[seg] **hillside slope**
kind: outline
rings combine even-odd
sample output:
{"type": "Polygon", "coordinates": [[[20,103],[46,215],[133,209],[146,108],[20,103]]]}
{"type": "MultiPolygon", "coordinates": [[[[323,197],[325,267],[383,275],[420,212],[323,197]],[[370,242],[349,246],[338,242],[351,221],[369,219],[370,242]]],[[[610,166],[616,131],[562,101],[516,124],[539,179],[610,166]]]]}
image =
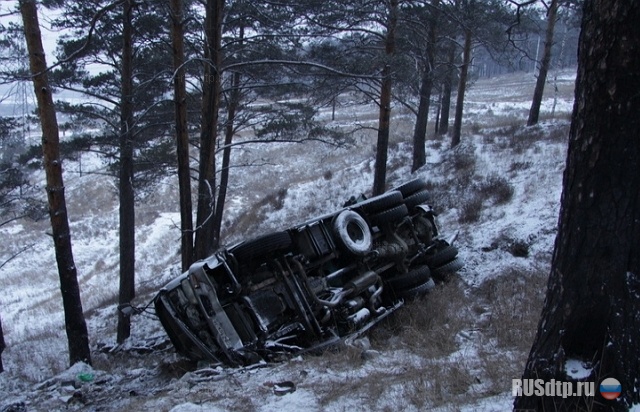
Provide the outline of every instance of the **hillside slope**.
{"type": "MultiPolygon", "coordinates": [[[[124,347],[114,350],[118,275],[117,192],[111,179],[86,173],[106,167],[95,155],[85,154],[80,162],[66,162],[65,173],[74,251],[94,355],[94,368],[79,364],[66,371],[66,341],[56,267],[47,222],[18,221],[0,228],[0,256],[8,256],[26,245],[31,248],[6,265],[0,271],[0,310],[7,348],[2,357],[7,372],[0,375],[0,412],[8,405],[25,405],[28,410],[170,410],[174,411],[277,410],[503,410],[511,406],[510,379],[519,377],[537,323],[556,227],[572,99],[573,71],[558,76],[560,94],[555,103],[555,118],[548,116],[554,105],[553,97],[545,100],[542,110],[544,120],[539,126],[524,128],[534,78],[526,73],[479,81],[469,90],[462,144],[452,151],[446,138],[429,139],[427,165],[411,175],[410,165],[412,118],[400,109],[396,110],[389,161],[389,187],[419,176],[429,182],[442,230],[449,233],[459,231],[458,245],[467,266],[457,275],[424,299],[407,305],[392,319],[374,330],[355,347],[317,357],[300,357],[281,364],[238,370],[198,368],[174,354],[158,321],[146,313],[133,319],[133,336],[124,347]],[[285,381],[295,382],[297,391],[282,397],[274,395],[273,385],[285,381]]],[[[372,181],[374,134],[363,130],[355,135],[355,147],[336,148],[314,143],[244,148],[235,153],[234,162],[261,166],[234,170],[224,232],[227,243],[285,227],[339,207],[350,195],[369,192],[372,181]]],[[[179,220],[176,179],[167,178],[138,206],[136,236],[137,305],[144,306],[179,270],[179,220]]],[[[375,107],[363,107],[342,113],[335,122],[342,127],[369,121],[364,114],[375,107]]]]}

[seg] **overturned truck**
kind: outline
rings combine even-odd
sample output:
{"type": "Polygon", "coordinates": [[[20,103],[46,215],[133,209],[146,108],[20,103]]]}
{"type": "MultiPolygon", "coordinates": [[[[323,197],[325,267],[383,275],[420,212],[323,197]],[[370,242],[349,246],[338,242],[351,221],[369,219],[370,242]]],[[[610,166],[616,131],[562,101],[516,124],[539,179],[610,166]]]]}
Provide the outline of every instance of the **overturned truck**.
{"type": "Polygon", "coordinates": [[[432,208],[427,205],[429,197],[424,180],[416,179],[378,196],[358,201],[353,198],[340,210],[311,220],[283,231],[269,234],[237,244],[191,266],[188,271],[165,286],[154,299],[156,312],[177,351],[194,360],[203,360],[235,366],[279,359],[285,354],[318,350],[358,336],[399,308],[405,300],[421,296],[434,287],[434,281],[460,269],[463,265],[453,244],[455,235],[447,240],[440,234],[432,208]]]}

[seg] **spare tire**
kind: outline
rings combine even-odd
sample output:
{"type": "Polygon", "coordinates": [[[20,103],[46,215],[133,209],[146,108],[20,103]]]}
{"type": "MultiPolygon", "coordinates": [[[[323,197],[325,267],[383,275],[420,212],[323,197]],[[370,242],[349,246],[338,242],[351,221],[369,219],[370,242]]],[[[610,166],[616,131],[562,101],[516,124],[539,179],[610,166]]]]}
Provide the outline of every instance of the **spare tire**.
{"type": "Polygon", "coordinates": [[[372,236],[370,228],[364,219],[356,212],[349,210],[344,210],[337,215],[333,222],[333,229],[334,233],[339,240],[345,250],[355,255],[365,255],[371,250],[372,244],[372,236]]]}

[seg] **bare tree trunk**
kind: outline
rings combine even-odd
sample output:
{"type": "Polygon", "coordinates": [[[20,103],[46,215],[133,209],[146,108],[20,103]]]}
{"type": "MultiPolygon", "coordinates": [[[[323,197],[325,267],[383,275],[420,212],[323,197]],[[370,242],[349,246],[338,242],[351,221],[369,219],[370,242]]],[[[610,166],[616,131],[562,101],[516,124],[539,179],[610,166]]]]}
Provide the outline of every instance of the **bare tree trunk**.
{"type": "Polygon", "coordinates": [[[389,14],[387,26],[387,31],[385,43],[385,57],[387,60],[382,72],[382,80],[379,111],[379,120],[373,188],[373,195],[381,194],[386,190],[386,166],[388,154],[390,127],[391,99],[392,77],[391,59],[395,52],[395,33],[397,21],[397,14],[398,0],[391,0],[389,7],[389,14]]]}
{"type": "Polygon", "coordinates": [[[214,224],[215,202],[214,193],[216,188],[215,181],[215,154],[219,105],[220,85],[222,20],[224,7],[224,0],[207,0],[206,5],[205,32],[206,42],[205,55],[206,59],[203,86],[202,125],[200,141],[200,155],[196,235],[195,242],[195,259],[202,259],[214,252],[214,224]]]}
{"type": "Polygon", "coordinates": [[[431,68],[425,67],[421,82],[420,97],[413,138],[413,155],[412,172],[414,172],[421,167],[425,165],[426,161],[426,151],[425,149],[428,120],[430,106],[432,83],[431,68]]]}
{"type": "Polygon", "coordinates": [[[438,103],[436,115],[436,118],[434,122],[434,134],[438,135],[439,133],[439,125],[442,107],[442,98],[443,98],[442,94],[442,90],[440,90],[438,98],[438,103]]]}
{"type": "Polygon", "coordinates": [[[595,382],[596,386],[605,378],[613,378],[621,383],[622,395],[616,400],[605,400],[596,389],[596,398],[518,397],[515,402],[515,408],[535,410],[561,410],[626,411],[633,404],[640,403],[640,260],[640,170],[640,100],[637,95],[640,88],[640,56],[634,51],[640,49],[640,31],[636,28],[640,17],[640,2],[587,0],[585,4],[578,52],[579,60],[574,107],[564,179],[558,230],[545,303],[538,329],[524,373],[524,378],[554,379],[564,381],[575,380],[565,374],[565,362],[572,358],[591,364],[591,375],[583,380],[595,382]]]}
{"type": "Polygon", "coordinates": [[[460,143],[464,101],[467,81],[468,77],[468,71],[471,59],[471,50],[472,34],[471,30],[467,28],[464,33],[464,41],[463,60],[461,68],[458,89],[453,132],[452,137],[451,147],[455,147],[460,143]]]}
{"type": "Polygon", "coordinates": [[[77,270],[74,262],[64,189],[59,143],[59,133],[52,93],[48,83],[46,62],[39,25],[35,0],[21,0],[19,4],[21,12],[31,71],[43,135],[42,140],[50,219],[51,223],[65,317],[65,324],[68,343],[70,364],[81,362],[91,363],[88,332],[83,312],[77,275],[77,270]]]}
{"type": "MultiPolygon", "coordinates": [[[[240,99],[239,86],[240,88],[240,72],[234,72],[232,77],[232,88],[228,108],[228,116],[225,128],[225,135],[222,160],[219,192],[217,199],[214,226],[214,247],[219,248],[221,228],[228,186],[230,166],[231,145],[233,141],[236,112],[238,108],[240,99]]],[[[243,30],[241,28],[241,39],[243,30]]]]}
{"type": "MultiPolygon", "coordinates": [[[[412,173],[426,164],[426,154],[425,147],[428,121],[433,82],[433,74],[435,63],[436,31],[437,18],[434,15],[429,23],[428,40],[426,53],[427,59],[421,80],[420,97],[413,138],[413,156],[412,173]]],[[[432,0],[432,6],[434,11],[438,6],[439,0],[432,0]]]]}
{"type": "Polygon", "coordinates": [[[4,372],[4,369],[2,361],[2,353],[3,353],[5,348],[6,348],[3,331],[2,327],[1,318],[0,319],[0,373],[4,372]]]}
{"type": "Polygon", "coordinates": [[[540,109],[551,59],[551,52],[553,44],[554,31],[557,18],[558,0],[552,0],[549,7],[547,25],[542,59],[540,64],[540,68],[534,91],[532,102],[527,123],[528,127],[538,123],[540,109]]]}
{"type": "Polygon", "coordinates": [[[182,270],[186,271],[193,262],[194,258],[193,243],[193,220],[192,215],[193,211],[191,193],[190,165],[189,156],[189,139],[187,123],[187,100],[185,71],[183,67],[184,61],[184,31],[183,0],[171,0],[171,14],[172,24],[171,28],[172,40],[172,48],[174,75],[174,97],[176,132],[177,155],[181,226],[181,262],[182,270]]]}
{"type": "Polygon", "coordinates": [[[438,134],[442,135],[446,135],[448,132],[450,113],[451,100],[453,77],[455,70],[453,69],[455,60],[455,44],[452,43],[447,61],[448,63],[448,72],[444,79],[441,102],[441,109],[439,121],[438,134]]]}
{"type": "MultiPolygon", "coordinates": [[[[121,89],[120,118],[121,122],[120,139],[120,174],[119,183],[120,205],[119,209],[120,229],[119,237],[120,253],[120,274],[119,305],[129,305],[135,296],[135,214],[133,178],[134,180],[133,163],[133,80],[132,0],[125,0],[123,4],[123,42],[121,80],[121,89]]],[[[122,344],[130,335],[130,317],[122,311],[118,311],[117,342],[122,344]]]]}

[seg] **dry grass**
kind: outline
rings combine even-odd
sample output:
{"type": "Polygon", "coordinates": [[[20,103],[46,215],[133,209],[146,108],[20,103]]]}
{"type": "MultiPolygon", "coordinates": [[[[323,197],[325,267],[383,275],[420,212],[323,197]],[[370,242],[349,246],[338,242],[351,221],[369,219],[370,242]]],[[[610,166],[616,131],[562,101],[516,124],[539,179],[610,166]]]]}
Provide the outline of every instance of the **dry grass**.
{"type": "Polygon", "coordinates": [[[461,203],[460,208],[458,219],[459,223],[473,223],[479,221],[482,213],[483,205],[483,195],[476,192],[474,192],[461,203]]]}
{"type": "Polygon", "coordinates": [[[511,388],[512,379],[522,376],[528,353],[529,352],[523,351],[507,352],[499,350],[487,343],[488,344],[479,349],[478,357],[483,371],[483,375],[480,379],[485,383],[489,383],[485,387],[487,388],[485,394],[487,396],[497,395],[503,393],[511,388]]]}
{"type": "Polygon", "coordinates": [[[470,388],[477,382],[475,360],[462,359],[456,355],[453,362],[446,357],[459,350],[460,346],[457,337],[460,332],[473,327],[475,315],[470,309],[473,305],[466,293],[464,283],[456,278],[447,283],[441,284],[423,299],[409,302],[391,317],[370,331],[371,347],[382,354],[380,358],[365,359],[360,349],[348,347],[309,359],[315,369],[326,372],[327,376],[338,374],[339,378],[328,379],[314,385],[313,389],[321,406],[328,410],[341,410],[333,407],[343,404],[344,400],[357,400],[363,409],[390,411],[411,409],[424,410],[447,405],[458,405],[468,402],[470,388]],[[409,355],[389,358],[384,353],[405,349],[409,355]],[[369,362],[384,364],[369,368],[369,362]]]}
{"type": "Polygon", "coordinates": [[[502,204],[506,203],[512,199],[514,192],[514,188],[505,177],[493,174],[487,177],[479,184],[478,191],[487,198],[492,198],[496,204],[502,204]]]}
{"type": "Polygon", "coordinates": [[[462,330],[469,327],[472,323],[473,314],[468,310],[468,299],[465,293],[462,281],[454,278],[451,282],[440,284],[425,297],[421,299],[409,302],[394,315],[389,321],[372,331],[372,343],[375,348],[383,349],[388,347],[389,339],[394,336],[399,338],[403,346],[415,353],[430,359],[439,358],[457,350],[456,335],[462,330]]]}
{"type": "Polygon", "coordinates": [[[486,336],[496,339],[498,347],[527,351],[530,347],[536,332],[540,313],[543,305],[546,281],[546,273],[541,271],[509,269],[500,276],[485,281],[472,292],[486,308],[486,320],[482,325],[486,336]]]}
{"type": "Polygon", "coordinates": [[[364,373],[358,369],[337,379],[324,380],[320,383],[314,383],[313,388],[319,404],[326,410],[341,410],[334,408],[339,405],[345,406],[345,400],[357,402],[362,410],[396,411],[410,409],[425,410],[445,405],[462,403],[462,399],[467,400],[470,386],[477,381],[466,364],[444,364],[438,361],[433,361],[412,365],[408,364],[378,369],[364,373]]]}

